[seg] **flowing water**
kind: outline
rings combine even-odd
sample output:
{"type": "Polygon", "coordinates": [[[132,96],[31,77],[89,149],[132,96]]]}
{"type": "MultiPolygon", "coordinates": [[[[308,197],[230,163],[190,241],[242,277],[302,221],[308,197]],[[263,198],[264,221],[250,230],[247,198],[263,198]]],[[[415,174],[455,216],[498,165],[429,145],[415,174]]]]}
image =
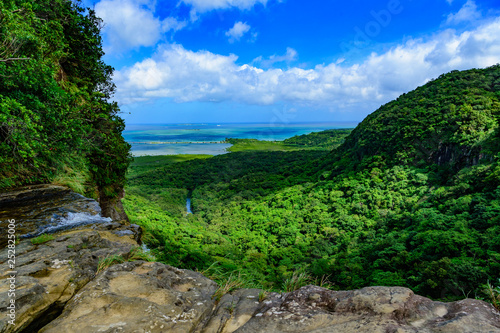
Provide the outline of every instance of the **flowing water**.
{"type": "MultiPolygon", "coordinates": [[[[0,224],[1,230],[7,230],[8,220],[15,220],[15,234],[21,238],[34,237],[44,233],[53,233],[57,231],[69,229],[88,224],[112,222],[110,218],[105,218],[101,216],[101,210],[98,203],[94,200],[73,192],[63,187],[48,185],[40,185],[15,191],[0,194],[0,224]]],[[[7,241],[4,231],[2,237],[0,237],[0,248],[6,247],[7,241]]]]}
{"type": "Polygon", "coordinates": [[[186,208],[187,212],[186,215],[191,214],[192,214],[191,205],[191,200],[192,199],[188,198],[186,200],[186,208]]]}

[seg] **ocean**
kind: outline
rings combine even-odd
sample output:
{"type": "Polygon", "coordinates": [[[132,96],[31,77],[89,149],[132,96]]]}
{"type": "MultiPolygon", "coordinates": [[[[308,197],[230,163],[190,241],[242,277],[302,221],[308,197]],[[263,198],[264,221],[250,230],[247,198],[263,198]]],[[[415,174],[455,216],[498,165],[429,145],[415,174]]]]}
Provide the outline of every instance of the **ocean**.
{"type": "Polygon", "coordinates": [[[221,142],[228,138],[250,138],[262,140],[279,141],[298,135],[321,131],[328,129],[347,128],[355,128],[358,122],[326,122],[324,123],[305,123],[271,124],[243,123],[233,124],[152,124],[128,125],[123,133],[125,140],[132,145],[131,151],[134,156],[157,155],[196,154],[204,154],[217,155],[227,153],[226,149],[232,145],[221,142]]]}

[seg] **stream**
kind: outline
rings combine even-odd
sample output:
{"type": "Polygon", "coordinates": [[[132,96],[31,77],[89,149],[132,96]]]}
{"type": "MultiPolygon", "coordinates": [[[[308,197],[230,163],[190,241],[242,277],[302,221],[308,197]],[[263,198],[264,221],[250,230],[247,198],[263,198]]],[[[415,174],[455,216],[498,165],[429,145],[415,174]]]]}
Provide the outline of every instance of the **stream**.
{"type": "Polygon", "coordinates": [[[192,214],[191,205],[191,200],[192,199],[188,198],[186,200],[186,208],[187,212],[186,215],[191,214],[192,214]]]}
{"type": "MultiPolygon", "coordinates": [[[[69,229],[89,224],[111,222],[111,218],[105,218],[101,216],[101,210],[98,203],[94,200],[73,192],[66,188],[52,185],[35,185],[0,194],[0,227],[2,231],[7,229],[8,220],[15,220],[15,233],[21,238],[28,238],[37,236],[43,233],[53,233],[57,231],[69,229]]],[[[0,249],[4,247],[7,243],[7,237],[1,237],[0,242],[0,249]]]]}

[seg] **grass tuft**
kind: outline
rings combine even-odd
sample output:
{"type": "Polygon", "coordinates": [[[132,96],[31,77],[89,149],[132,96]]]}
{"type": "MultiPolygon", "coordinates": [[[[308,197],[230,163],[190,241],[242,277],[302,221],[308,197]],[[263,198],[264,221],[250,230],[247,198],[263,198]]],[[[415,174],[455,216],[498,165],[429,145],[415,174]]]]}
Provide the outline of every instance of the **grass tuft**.
{"type": "MultiPolygon", "coordinates": [[[[487,295],[488,299],[487,299],[496,309],[500,310],[500,287],[498,286],[494,286],[488,281],[486,285],[484,285],[484,289],[485,288],[483,292],[487,295]]],[[[499,281],[500,283],[500,278],[499,281]]]]}
{"type": "Polygon", "coordinates": [[[236,274],[231,274],[225,279],[219,282],[219,287],[216,291],[212,297],[213,298],[214,298],[216,302],[219,302],[222,297],[226,294],[238,289],[244,288],[246,285],[246,281],[245,281],[240,273],[236,274]]]}
{"type": "Polygon", "coordinates": [[[55,238],[53,235],[49,234],[42,234],[30,240],[33,245],[39,245],[55,239],[55,238]]]}
{"type": "Polygon", "coordinates": [[[156,257],[152,254],[149,252],[144,251],[144,249],[138,246],[132,248],[128,257],[128,261],[142,260],[150,262],[154,262],[157,261],[156,257]]]}
{"type": "Polygon", "coordinates": [[[256,284],[252,278],[238,271],[225,272],[218,266],[220,262],[215,262],[200,273],[217,283],[219,287],[216,291],[212,297],[218,303],[222,297],[226,294],[238,289],[245,288],[257,288],[256,284]]]}
{"type": "Polygon", "coordinates": [[[119,264],[125,262],[125,259],[120,255],[111,255],[104,258],[101,258],[98,263],[98,266],[96,274],[97,274],[109,267],[115,264],[119,264]]]}
{"type": "Polygon", "coordinates": [[[290,278],[285,279],[285,280],[283,284],[283,290],[286,292],[291,292],[299,289],[302,287],[307,285],[311,283],[312,281],[311,277],[306,272],[300,271],[295,271],[290,278]]]}
{"type": "Polygon", "coordinates": [[[261,302],[263,302],[268,296],[268,292],[264,290],[260,290],[258,297],[258,301],[261,302]]]}

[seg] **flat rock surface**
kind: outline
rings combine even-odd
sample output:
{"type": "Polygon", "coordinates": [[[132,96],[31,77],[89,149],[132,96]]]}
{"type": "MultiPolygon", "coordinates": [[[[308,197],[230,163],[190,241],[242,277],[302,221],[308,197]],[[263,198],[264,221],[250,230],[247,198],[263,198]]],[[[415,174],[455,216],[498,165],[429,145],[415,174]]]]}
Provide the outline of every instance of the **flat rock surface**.
{"type": "Polygon", "coordinates": [[[201,320],[212,312],[214,303],[211,297],[218,287],[214,282],[193,271],[182,270],[159,263],[150,263],[138,261],[115,265],[97,276],[93,281],[88,284],[69,302],[60,316],[40,331],[46,333],[73,332],[83,333],[100,332],[192,332],[201,320]]]}
{"type": "Polygon", "coordinates": [[[333,291],[315,286],[307,286],[286,295],[273,294],[264,302],[247,322],[235,331],[239,333],[256,332],[310,332],[319,333],[323,332],[364,333],[443,332],[476,332],[500,332],[500,314],[493,306],[482,301],[468,299],[456,302],[448,303],[437,302],[414,294],[410,289],[399,287],[369,287],[358,290],[348,291],[333,291]]]}
{"type": "Polygon", "coordinates": [[[97,230],[85,230],[81,231],[74,231],[56,235],[54,240],[38,245],[32,245],[30,240],[24,240],[16,246],[16,289],[15,293],[16,309],[16,326],[8,325],[8,318],[5,314],[10,300],[9,293],[9,274],[11,270],[7,264],[8,254],[8,248],[0,249],[0,313],[0,332],[19,332],[23,330],[35,332],[56,316],[77,291],[93,279],[96,273],[99,260],[112,255],[121,255],[126,257],[135,243],[130,239],[123,242],[115,242],[105,238],[107,232],[101,232],[103,236],[97,230]]]}

